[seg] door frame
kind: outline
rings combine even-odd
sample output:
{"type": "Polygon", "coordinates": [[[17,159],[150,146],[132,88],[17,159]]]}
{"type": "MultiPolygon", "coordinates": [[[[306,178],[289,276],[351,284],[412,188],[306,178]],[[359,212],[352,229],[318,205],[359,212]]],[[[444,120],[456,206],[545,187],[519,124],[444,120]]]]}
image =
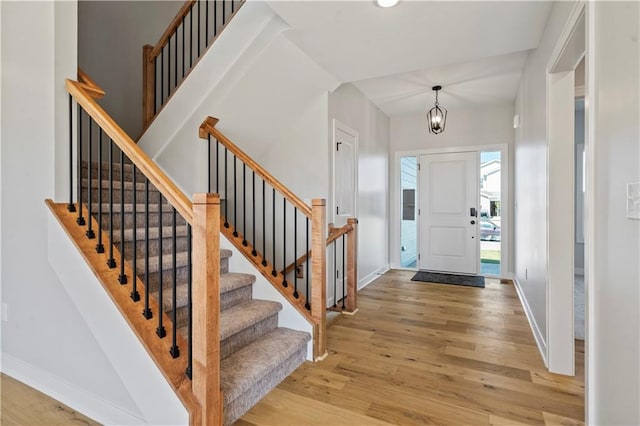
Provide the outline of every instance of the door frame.
{"type": "MultiPolygon", "coordinates": [[[[574,307],[574,278],[575,222],[574,208],[575,188],[574,176],[575,154],[574,120],[575,116],[575,70],[586,53],[586,20],[584,3],[578,2],[573,9],[546,66],[546,100],[547,177],[546,236],[547,243],[546,316],[546,358],[549,371],[570,376],[575,376],[574,307]]],[[[585,334],[588,335],[588,309],[586,303],[589,295],[585,292],[585,334]]],[[[588,117],[585,113],[585,148],[588,141],[588,117]]],[[[585,291],[588,287],[589,276],[585,273],[585,291]]],[[[585,233],[585,248],[588,239],[585,233]]],[[[585,95],[585,105],[589,101],[585,95]]]]}
{"type": "MultiPolygon", "coordinates": [[[[398,151],[394,152],[391,175],[392,183],[390,190],[390,218],[391,222],[390,231],[391,241],[390,252],[391,267],[395,269],[416,270],[418,268],[405,268],[401,266],[400,258],[401,240],[401,200],[402,194],[400,189],[401,175],[400,162],[402,157],[449,153],[476,151],[501,151],[501,211],[503,216],[501,220],[503,233],[501,237],[501,273],[498,278],[512,278],[511,252],[512,248],[513,225],[511,201],[513,197],[513,186],[510,178],[512,161],[509,144],[503,143],[501,144],[460,146],[416,150],[398,151]]],[[[418,230],[420,227],[420,215],[417,219],[418,230]]],[[[418,188],[416,197],[420,197],[420,188],[418,188]]],[[[420,251],[419,240],[418,242],[418,251],[420,251]]]]}

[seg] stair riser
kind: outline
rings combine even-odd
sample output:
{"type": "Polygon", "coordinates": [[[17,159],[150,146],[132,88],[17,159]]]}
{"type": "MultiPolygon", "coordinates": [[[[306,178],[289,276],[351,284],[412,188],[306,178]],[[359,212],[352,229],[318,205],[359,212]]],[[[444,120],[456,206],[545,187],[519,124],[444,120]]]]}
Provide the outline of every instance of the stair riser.
{"type": "Polygon", "coordinates": [[[252,286],[251,285],[227,292],[221,294],[221,310],[225,310],[230,308],[238,304],[248,301],[252,299],[252,286]]]}
{"type": "MultiPolygon", "coordinates": [[[[159,272],[149,272],[148,280],[144,273],[144,268],[138,265],[138,275],[142,281],[146,283],[149,287],[150,291],[158,291],[159,272]]],[[[171,288],[173,284],[173,268],[169,267],[163,271],[162,275],[163,289],[171,288]]],[[[188,282],[188,266],[180,266],[176,268],[176,282],[179,284],[188,282]]],[[[228,259],[221,259],[221,273],[228,273],[228,259]]],[[[132,261],[128,261],[130,265],[132,261]]],[[[166,259],[171,259],[170,256],[166,259]]]]}
{"type": "MultiPolygon", "coordinates": [[[[129,229],[133,228],[133,212],[124,212],[124,225],[125,229],[129,229]]],[[[136,226],[139,228],[145,226],[146,220],[146,216],[145,212],[136,212],[136,226]]],[[[114,231],[120,229],[122,222],[122,214],[118,212],[113,214],[113,223],[114,231]]],[[[172,225],[173,213],[169,212],[162,212],[162,222],[163,226],[172,225]]],[[[157,212],[149,212],[149,226],[159,226],[159,216],[157,212]]],[[[104,229],[109,229],[109,216],[108,212],[102,212],[102,225],[104,229]]],[[[176,225],[181,226],[186,224],[187,222],[178,215],[176,225]]],[[[93,212],[94,217],[97,217],[97,213],[93,212]]]]}
{"type": "MultiPolygon", "coordinates": [[[[189,243],[188,237],[184,236],[185,237],[176,237],[176,244],[177,252],[187,252],[189,243]]],[[[162,238],[162,253],[169,256],[173,251],[173,238],[162,238]]],[[[160,251],[160,243],[159,239],[149,239],[149,256],[157,256],[160,251]]],[[[145,239],[137,240],[136,251],[136,257],[141,258],[145,256],[145,239]]],[[[125,258],[129,260],[133,258],[133,241],[126,241],[124,244],[125,254],[125,258]]]]}
{"type": "MultiPolygon", "coordinates": [[[[125,165],[124,170],[124,180],[130,182],[133,178],[132,167],[129,165],[125,165]]],[[[109,168],[108,164],[103,164],[102,169],[100,176],[103,179],[109,179],[109,168]]],[[[118,163],[113,164],[113,178],[119,180],[120,176],[120,167],[118,163]]],[[[93,164],[91,171],[91,177],[94,179],[98,178],[99,174],[99,170],[97,164],[93,164]]],[[[145,177],[144,174],[137,170],[136,175],[136,182],[144,182],[145,177]]],[[[88,175],[88,170],[85,163],[82,167],[82,177],[87,179],[88,175]]]]}
{"type": "MultiPolygon", "coordinates": [[[[103,186],[101,190],[96,186],[92,186],[91,197],[92,204],[99,201],[99,194],[102,193],[102,203],[109,203],[109,190],[108,186],[103,186]]],[[[125,204],[133,203],[133,188],[125,188],[124,193],[124,200],[125,204]]],[[[160,193],[156,191],[149,191],[149,203],[157,205],[160,197],[160,193]]],[[[138,188],[136,191],[136,203],[141,204],[145,203],[145,190],[138,188]]],[[[119,204],[120,202],[121,191],[119,187],[113,189],[113,204],[119,204]]],[[[83,202],[88,202],[88,194],[86,186],[82,193],[83,202]]],[[[162,202],[166,205],[166,200],[162,202]]]]}
{"type": "Polygon", "coordinates": [[[221,341],[221,359],[224,359],[273,330],[278,327],[278,313],[274,313],[274,314],[231,336],[221,341]]]}

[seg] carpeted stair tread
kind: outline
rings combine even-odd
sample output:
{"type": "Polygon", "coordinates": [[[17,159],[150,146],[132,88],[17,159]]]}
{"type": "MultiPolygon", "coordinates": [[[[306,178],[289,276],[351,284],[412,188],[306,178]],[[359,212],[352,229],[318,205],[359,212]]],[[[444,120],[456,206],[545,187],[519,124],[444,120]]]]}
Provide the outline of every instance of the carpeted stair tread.
{"type": "MultiPolygon", "coordinates": [[[[178,309],[187,306],[188,300],[188,287],[187,283],[180,283],[176,285],[176,308],[178,309]]],[[[170,313],[173,309],[173,298],[172,289],[164,288],[163,291],[163,311],[170,313]]],[[[159,293],[160,292],[156,291],[152,293],[156,300],[159,300],[159,293]]]]}
{"type": "Polygon", "coordinates": [[[278,328],[243,348],[227,358],[221,361],[221,386],[223,393],[225,405],[233,401],[263,378],[307,344],[311,337],[309,333],[283,328],[278,328]]]}
{"type": "Polygon", "coordinates": [[[281,303],[270,301],[253,299],[234,306],[220,312],[220,339],[221,341],[269,317],[278,313],[282,308],[281,303]]]}
{"type": "Polygon", "coordinates": [[[220,293],[223,294],[243,287],[250,286],[255,282],[256,278],[253,274],[237,273],[227,273],[220,275],[220,293]]]}
{"type": "MultiPolygon", "coordinates": [[[[185,252],[178,252],[176,255],[176,267],[183,267],[188,265],[188,252],[184,251],[185,252]]],[[[163,270],[168,270],[173,268],[173,254],[163,254],[162,259],[162,266],[163,270]]],[[[159,269],[159,256],[149,256],[149,273],[157,272],[159,269]]],[[[146,257],[142,257],[137,259],[137,270],[141,272],[145,271],[146,261],[146,257]]]]}

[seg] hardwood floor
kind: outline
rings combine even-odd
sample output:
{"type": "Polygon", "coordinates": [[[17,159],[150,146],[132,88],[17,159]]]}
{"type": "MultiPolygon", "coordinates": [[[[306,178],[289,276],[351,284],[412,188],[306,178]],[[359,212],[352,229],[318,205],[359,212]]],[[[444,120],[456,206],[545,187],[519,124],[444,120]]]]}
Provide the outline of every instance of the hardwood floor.
{"type": "Polygon", "coordinates": [[[95,425],[99,424],[63,404],[32,388],[2,373],[0,380],[0,402],[1,406],[0,423],[4,426],[40,426],[95,425]]]}
{"type": "Polygon", "coordinates": [[[359,312],[354,316],[342,316],[334,321],[328,331],[329,357],[321,363],[306,363],[270,393],[238,422],[237,426],[258,425],[402,425],[453,424],[457,425],[584,424],[584,352],[582,342],[576,341],[577,376],[573,378],[551,374],[546,371],[513,285],[489,280],[485,289],[411,282],[412,271],[390,271],[359,293],[359,312]]]}

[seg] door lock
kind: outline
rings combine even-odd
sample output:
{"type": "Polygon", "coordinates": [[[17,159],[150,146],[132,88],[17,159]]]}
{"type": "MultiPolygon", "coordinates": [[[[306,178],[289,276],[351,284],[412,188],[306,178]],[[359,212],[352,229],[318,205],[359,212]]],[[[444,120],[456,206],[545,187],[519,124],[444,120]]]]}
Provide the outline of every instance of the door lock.
{"type": "Polygon", "coordinates": [[[476,208],[472,208],[474,207],[470,208],[470,216],[473,217],[477,217],[477,212],[476,208]]]}
{"type": "Polygon", "coordinates": [[[471,225],[475,225],[476,223],[476,221],[475,220],[471,220],[470,224],[471,222],[471,225]]]}

